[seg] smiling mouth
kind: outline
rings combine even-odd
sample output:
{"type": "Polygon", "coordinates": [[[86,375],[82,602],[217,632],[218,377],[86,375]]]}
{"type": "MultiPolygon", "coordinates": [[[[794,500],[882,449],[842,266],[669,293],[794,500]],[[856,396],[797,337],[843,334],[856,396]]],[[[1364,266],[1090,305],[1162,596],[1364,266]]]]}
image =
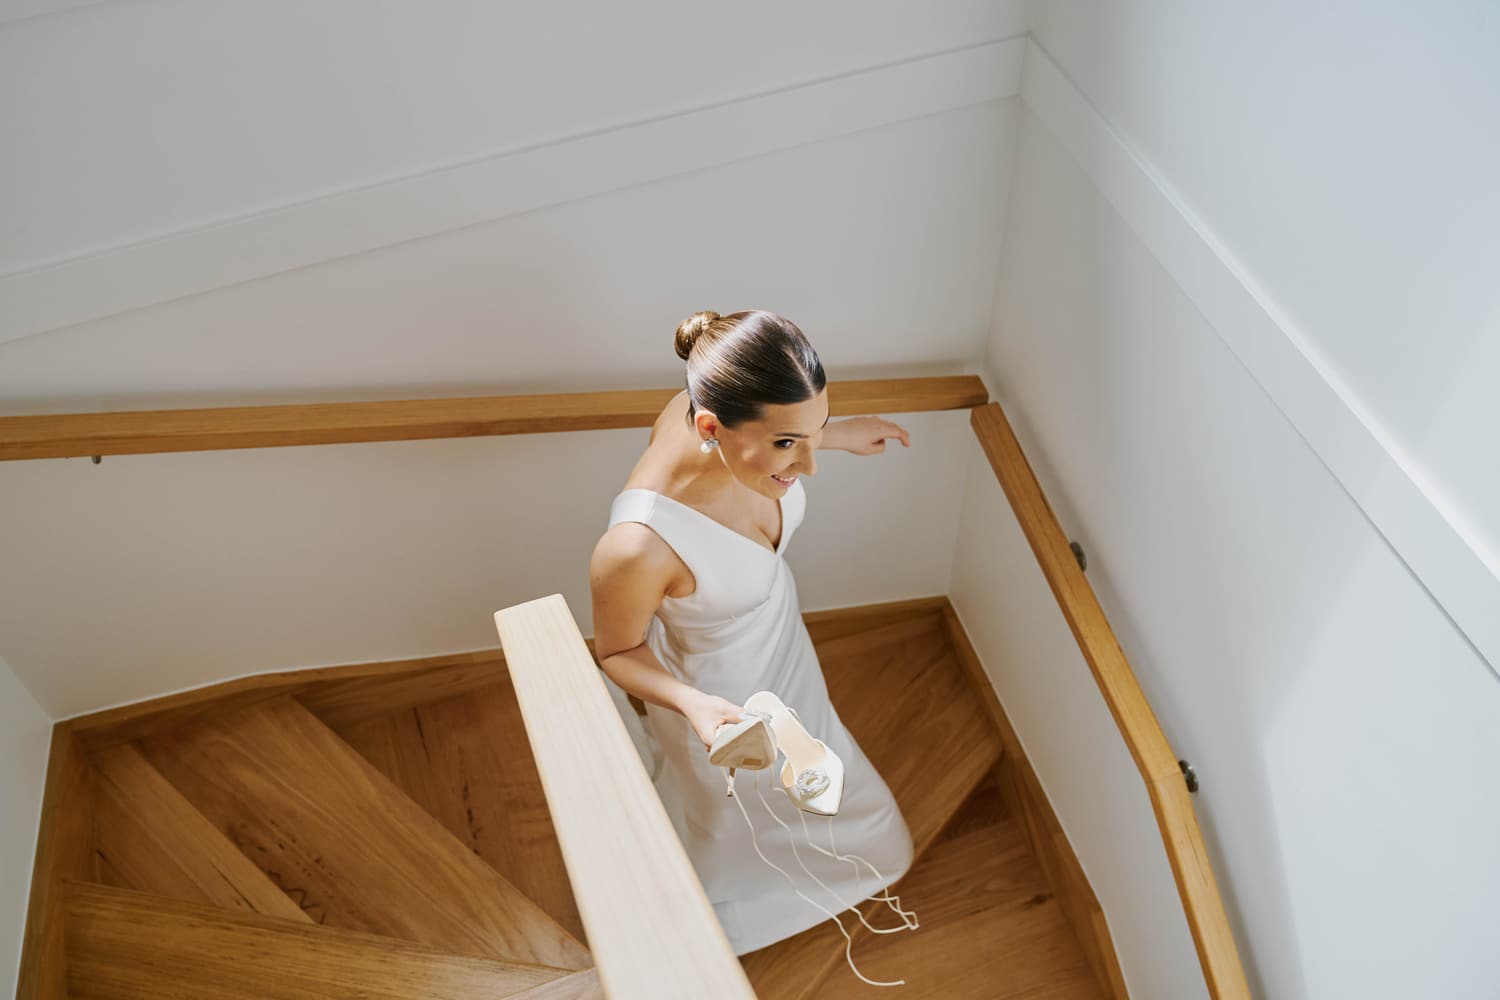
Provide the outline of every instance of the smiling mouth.
{"type": "Polygon", "coordinates": [[[779,484],[785,487],[788,487],[794,483],[797,477],[794,475],[790,477],[783,477],[772,474],[771,478],[779,484]]]}

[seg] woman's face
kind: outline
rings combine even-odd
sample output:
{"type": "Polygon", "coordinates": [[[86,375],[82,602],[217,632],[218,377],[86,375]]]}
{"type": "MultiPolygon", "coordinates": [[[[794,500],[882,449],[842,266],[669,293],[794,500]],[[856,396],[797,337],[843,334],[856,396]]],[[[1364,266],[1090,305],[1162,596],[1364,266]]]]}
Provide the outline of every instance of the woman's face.
{"type": "Polygon", "coordinates": [[[800,476],[816,474],[815,452],[831,413],[825,388],[815,398],[796,404],[767,404],[762,420],[742,424],[734,429],[723,427],[711,413],[699,413],[695,421],[702,437],[716,436],[721,444],[717,450],[728,469],[738,482],[765,496],[779,500],[800,476]]]}

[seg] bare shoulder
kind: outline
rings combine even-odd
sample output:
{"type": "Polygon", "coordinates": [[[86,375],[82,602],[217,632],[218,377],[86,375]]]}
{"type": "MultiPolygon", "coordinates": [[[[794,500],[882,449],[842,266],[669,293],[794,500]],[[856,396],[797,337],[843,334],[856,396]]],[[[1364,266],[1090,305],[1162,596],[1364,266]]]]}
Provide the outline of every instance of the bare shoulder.
{"type": "Polygon", "coordinates": [[[646,525],[638,522],[623,521],[609,528],[601,537],[596,545],[591,562],[595,565],[615,570],[662,561],[661,557],[671,551],[669,546],[652,530],[646,525]]]}
{"type": "Polygon", "coordinates": [[[664,598],[685,596],[696,590],[696,582],[690,571],[671,548],[646,525],[634,522],[622,522],[611,527],[597,542],[590,564],[590,581],[595,630],[596,655],[603,659],[639,645],[651,618],[661,606],[664,598]]]}
{"type": "Polygon", "coordinates": [[[605,532],[596,545],[590,563],[591,582],[596,590],[615,590],[621,588],[652,592],[658,597],[681,590],[684,573],[691,575],[674,550],[655,532],[644,524],[627,521],[614,525],[605,532]]]}

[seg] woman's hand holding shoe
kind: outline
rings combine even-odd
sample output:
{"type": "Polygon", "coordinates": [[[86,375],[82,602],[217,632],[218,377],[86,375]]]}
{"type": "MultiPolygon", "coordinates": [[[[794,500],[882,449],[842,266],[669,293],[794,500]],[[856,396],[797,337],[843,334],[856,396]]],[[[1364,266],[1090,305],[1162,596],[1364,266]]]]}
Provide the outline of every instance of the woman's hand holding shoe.
{"type": "Polygon", "coordinates": [[[707,751],[712,745],[716,731],[723,723],[736,723],[742,720],[741,707],[725,699],[696,690],[679,709],[691,725],[707,751]]]}

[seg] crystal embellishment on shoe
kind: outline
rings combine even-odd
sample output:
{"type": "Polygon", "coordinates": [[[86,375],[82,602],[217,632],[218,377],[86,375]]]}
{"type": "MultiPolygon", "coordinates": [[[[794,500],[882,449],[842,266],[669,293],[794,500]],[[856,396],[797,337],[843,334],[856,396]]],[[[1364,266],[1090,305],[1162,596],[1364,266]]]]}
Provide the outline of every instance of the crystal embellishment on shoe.
{"type": "Polygon", "coordinates": [[[804,771],[796,776],[795,789],[799,797],[806,798],[811,798],[820,794],[829,787],[830,779],[827,773],[820,769],[813,768],[804,771]]]}

